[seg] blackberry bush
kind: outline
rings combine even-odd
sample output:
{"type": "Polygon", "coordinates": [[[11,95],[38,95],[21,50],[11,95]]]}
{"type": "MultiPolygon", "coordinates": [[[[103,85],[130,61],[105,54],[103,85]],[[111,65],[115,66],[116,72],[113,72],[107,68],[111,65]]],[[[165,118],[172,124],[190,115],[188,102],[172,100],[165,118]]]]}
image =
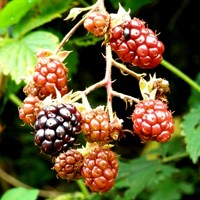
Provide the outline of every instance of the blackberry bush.
{"type": "MultiPolygon", "coordinates": [[[[142,143],[149,141],[159,142],[161,143],[169,141],[175,129],[172,112],[168,109],[168,100],[166,95],[170,90],[168,81],[150,74],[150,81],[145,80],[147,75],[145,70],[157,67],[162,61],[165,48],[164,44],[158,38],[158,34],[149,28],[146,22],[136,17],[131,18],[130,13],[125,11],[120,4],[118,13],[109,13],[106,9],[103,0],[98,0],[95,4],[86,8],[72,8],[65,20],[73,20],[79,15],[84,12],[82,17],[63,38],[54,51],[43,49],[36,54],[37,59],[36,63],[33,67],[30,77],[26,79],[23,91],[26,96],[22,106],[19,109],[19,118],[27,124],[33,125],[34,130],[33,139],[35,146],[37,146],[43,154],[52,158],[53,165],[52,169],[57,172],[57,177],[69,181],[84,180],[84,189],[86,185],[90,190],[90,192],[105,193],[113,188],[119,172],[119,164],[118,149],[121,139],[126,137],[126,133],[133,135],[137,134],[141,139],[142,143]],[[64,60],[68,58],[69,51],[63,50],[64,46],[75,33],[75,31],[81,26],[96,37],[104,38],[102,45],[105,49],[103,56],[105,59],[105,75],[103,79],[89,86],[85,89],[80,91],[69,90],[68,79],[68,72],[70,69],[70,61],[65,67],[64,60]],[[138,81],[138,86],[141,93],[141,99],[115,90],[113,86],[112,71],[114,66],[119,69],[122,75],[130,75],[138,81]],[[106,102],[93,108],[87,97],[90,93],[99,88],[104,88],[106,92],[106,102]],[[119,114],[117,110],[113,105],[113,97],[119,98],[126,103],[126,108],[130,108],[135,105],[132,115],[127,116],[123,119],[119,118],[119,114]],[[133,67],[129,68],[130,64],[141,68],[145,72],[140,74],[133,67]],[[126,127],[127,120],[133,124],[133,130],[126,127]],[[114,52],[120,59],[114,59],[113,54],[114,52]]],[[[122,194],[126,189],[126,187],[122,188],[122,194]]],[[[127,179],[123,175],[119,178],[127,179]]]]}

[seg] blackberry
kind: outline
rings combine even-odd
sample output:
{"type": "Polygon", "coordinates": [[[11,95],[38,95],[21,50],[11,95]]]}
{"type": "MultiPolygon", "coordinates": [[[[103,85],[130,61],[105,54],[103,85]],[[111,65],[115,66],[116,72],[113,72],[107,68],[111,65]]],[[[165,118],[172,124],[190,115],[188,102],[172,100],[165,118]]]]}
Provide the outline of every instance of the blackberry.
{"type": "Polygon", "coordinates": [[[33,92],[42,100],[46,97],[50,95],[54,98],[56,97],[56,89],[60,92],[61,96],[65,95],[68,91],[67,82],[68,69],[65,66],[65,65],[56,58],[52,57],[38,57],[38,60],[36,64],[33,76],[33,79],[34,83],[27,88],[26,89],[27,92],[29,90],[33,92]],[[29,89],[30,86],[35,87],[29,89]]]}
{"type": "Polygon", "coordinates": [[[112,150],[99,147],[97,147],[86,155],[83,162],[82,173],[82,175],[85,179],[85,185],[89,187],[92,192],[101,192],[101,193],[109,191],[114,185],[115,179],[117,177],[118,171],[118,163],[117,156],[112,150]]]}
{"type": "Polygon", "coordinates": [[[101,109],[97,109],[99,108],[83,113],[82,114],[82,124],[81,126],[83,135],[84,135],[86,140],[89,142],[98,142],[102,141],[107,142],[111,139],[110,135],[111,129],[112,128],[110,123],[109,122],[109,118],[108,113],[101,109]]]}
{"type": "Polygon", "coordinates": [[[82,167],[83,163],[83,156],[78,150],[74,149],[70,149],[65,152],[60,154],[55,160],[55,165],[54,163],[53,169],[57,172],[57,176],[62,179],[67,179],[68,181],[72,181],[78,179],[82,177],[81,172],[82,167]]]}
{"type": "Polygon", "coordinates": [[[101,11],[97,10],[95,11],[94,11],[88,15],[83,24],[85,29],[87,29],[87,31],[93,33],[95,37],[100,37],[104,36],[107,31],[109,24],[110,17],[108,12],[104,11],[101,11]]]}
{"type": "Polygon", "coordinates": [[[145,23],[141,20],[137,18],[133,18],[132,20],[125,21],[125,22],[114,27],[111,30],[110,42],[112,50],[118,55],[123,62],[126,62],[132,64],[133,66],[137,66],[146,69],[153,68],[160,64],[162,60],[162,55],[164,51],[165,48],[162,42],[158,40],[157,35],[150,29],[146,27],[145,28],[145,23]]]}
{"type": "Polygon", "coordinates": [[[34,141],[36,146],[40,147],[41,151],[45,154],[52,155],[50,156],[55,156],[59,154],[59,153],[67,150],[75,144],[78,135],[81,130],[81,120],[82,118],[80,113],[73,104],[60,104],[56,106],[54,105],[47,106],[42,110],[40,111],[38,115],[34,126],[35,130],[34,141]]]}
{"type": "Polygon", "coordinates": [[[105,112],[101,106],[98,107],[92,110],[83,112],[82,115],[82,124],[81,126],[82,132],[87,142],[93,142],[108,143],[114,140],[117,140],[121,138],[123,134],[121,121],[116,117],[113,118],[115,119],[111,122],[108,114],[106,111],[105,112]]]}
{"type": "Polygon", "coordinates": [[[40,103],[41,103],[38,97],[36,96],[28,95],[30,96],[27,96],[24,100],[22,105],[19,109],[19,118],[25,122],[27,124],[34,124],[36,120],[36,117],[40,110],[40,103]]]}
{"type": "Polygon", "coordinates": [[[170,139],[172,134],[174,131],[174,123],[172,114],[168,109],[167,105],[161,101],[157,99],[155,100],[151,99],[147,99],[142,101],[137,104],[132,115],[133,127],[135,133],[138,134],[142,141],[145,142],[150,140],[154,140],[158,142],[166,142],[170,139]]]}

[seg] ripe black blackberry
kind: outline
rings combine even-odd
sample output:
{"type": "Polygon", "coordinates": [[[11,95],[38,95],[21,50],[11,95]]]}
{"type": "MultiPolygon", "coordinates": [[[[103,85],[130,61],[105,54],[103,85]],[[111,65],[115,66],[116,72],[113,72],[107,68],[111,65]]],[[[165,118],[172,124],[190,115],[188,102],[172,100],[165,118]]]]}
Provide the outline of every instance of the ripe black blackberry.
{"type": "Polygon", "coordinates": [[[73,104],[60,104],[56,106],[54,105],[47,106],[42,110],[40,111],[37,117],[34,128],[35,128],[35,134],[34,139],[35,145],[39,147],[43,153],[52,156],[57,156],[59,153],[67,150],[75,144],[78,135],[81,130],[81,120],[82,118],[80,113],[73,104]]]}

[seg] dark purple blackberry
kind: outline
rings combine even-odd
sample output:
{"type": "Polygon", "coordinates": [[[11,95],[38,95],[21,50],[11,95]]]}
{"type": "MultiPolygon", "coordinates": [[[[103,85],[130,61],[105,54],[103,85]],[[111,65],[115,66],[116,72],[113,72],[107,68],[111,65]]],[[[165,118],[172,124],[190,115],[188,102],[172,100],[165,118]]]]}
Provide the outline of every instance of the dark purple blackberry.
{"type": "Polygon", "coordinates": [[[82,120],[81,114],[76,108],[74,105],[70,104],[61,104],[56,106],[52,105],[46,107],[42,110],[41,110],[37,116],[37,117],[34,128],[35,128],[35,132],[34,141],[36,146],[40,147],[41,151],[45,154],[52,155],[50,156],[55,156],[59,154],[59,153],[67,150],[75,144],[78,135],[81,130],[81,118],[82,120]]]}

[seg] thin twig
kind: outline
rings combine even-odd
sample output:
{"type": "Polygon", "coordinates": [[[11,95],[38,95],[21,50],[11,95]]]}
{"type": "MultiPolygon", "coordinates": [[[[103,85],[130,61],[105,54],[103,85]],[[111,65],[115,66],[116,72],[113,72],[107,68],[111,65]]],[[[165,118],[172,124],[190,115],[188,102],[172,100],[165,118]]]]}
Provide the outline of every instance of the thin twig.
{"type": "Polygon", "coordinates": [[[139,74],[129,69],[124,65],[120,63],[119,63],[113,59],[112,58],[112,62],[113,66],[114,66],[121,70],[121,71],[126,73],[134,77],[139,80],[143,77],[146,76],[146,73],[139,74]]]}
{"type": "MultiPolygon", "coordinates": [[[[0,168],[0,177],[5,181],[11,185],[17,187],[22,187],[28,189],[35,189],[30,186],[20,181],[14,177],[5,172],[4,170],[0,168]]],[[[52,191],[44,190],[39,190],[39,196],[47,198],[48,197],[55,197],[59,195],[63,194],[63,193],[56,191],[50,190],[52,191]]]]}

